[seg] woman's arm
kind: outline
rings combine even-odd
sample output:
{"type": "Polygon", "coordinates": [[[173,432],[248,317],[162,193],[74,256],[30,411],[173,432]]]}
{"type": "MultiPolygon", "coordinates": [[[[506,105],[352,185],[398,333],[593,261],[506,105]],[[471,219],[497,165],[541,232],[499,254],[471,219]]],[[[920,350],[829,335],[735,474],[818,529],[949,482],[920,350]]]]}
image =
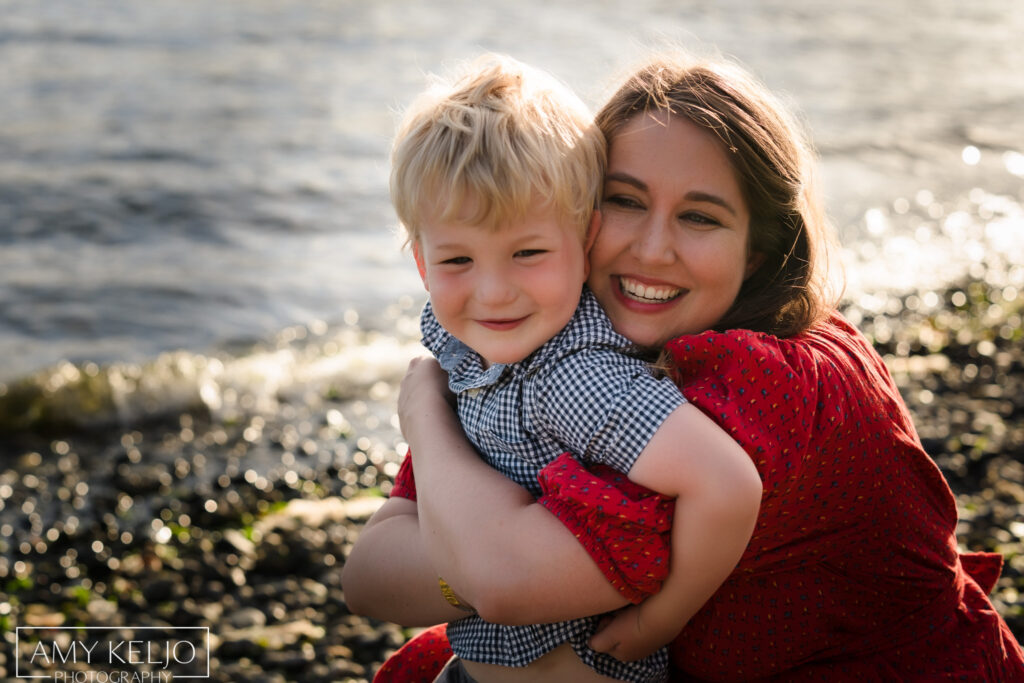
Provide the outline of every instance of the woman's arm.
{"type": "Polygon", "coordinates": [[[410,626],[427,626],[464,617],[467,613],[448,604],[441,594],[436,574],[426,557],[421,539],[416,502],[403,498],[391,498],[378,510],[361,531],[358,539],[346,560],[342,574],[342,582],[347,606],[355,613],[410,626]]]}
{"type": "Polygon", "coordinates": [[[556,517],[535,502],[530,493],[483,462],[467,440],[447,399],[446,376],[433,359],[414,359],[403,382],[398,404],[403,433],[411,448],[417,484],[419,527],[429,565],[488,621],[511,624],[566,620],[622,607],[627,601],[614,589],[580,543],[556,517]]]}

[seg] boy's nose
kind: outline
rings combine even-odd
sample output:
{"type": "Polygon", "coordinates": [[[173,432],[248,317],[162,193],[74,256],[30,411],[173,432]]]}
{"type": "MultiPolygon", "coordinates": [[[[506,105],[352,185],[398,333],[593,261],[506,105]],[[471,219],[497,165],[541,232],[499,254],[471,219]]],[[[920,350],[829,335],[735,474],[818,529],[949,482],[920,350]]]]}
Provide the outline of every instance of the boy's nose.
{"type": "Polygon", "coordinates": [[[492,306],[508,303],[515,299],[517,289],[511,279],[501,272],[495,272],[483,275],[477,279],[474,289],[474,296],[479,302],[492,306]]]}

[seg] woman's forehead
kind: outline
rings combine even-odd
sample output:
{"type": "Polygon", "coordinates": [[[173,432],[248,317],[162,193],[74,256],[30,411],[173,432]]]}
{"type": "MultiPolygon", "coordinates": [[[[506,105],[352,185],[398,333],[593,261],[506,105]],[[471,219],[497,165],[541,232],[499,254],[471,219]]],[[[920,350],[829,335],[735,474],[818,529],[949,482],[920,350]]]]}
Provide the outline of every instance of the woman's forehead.
{"type": "Polygon", "coordinates": [[[627,122],[610,141],[608,175],[610,179],[629,177],[634,184],[649,186],[656,184],[665,189],[671,188],[687,192],[696,190],[725,195],[732,203],[743,200],[742,187],[731,156],[724,144],[712,131],[697,125],[687,118],[674,115],[662,115],[658,117],[638,116],[627,122]]]}

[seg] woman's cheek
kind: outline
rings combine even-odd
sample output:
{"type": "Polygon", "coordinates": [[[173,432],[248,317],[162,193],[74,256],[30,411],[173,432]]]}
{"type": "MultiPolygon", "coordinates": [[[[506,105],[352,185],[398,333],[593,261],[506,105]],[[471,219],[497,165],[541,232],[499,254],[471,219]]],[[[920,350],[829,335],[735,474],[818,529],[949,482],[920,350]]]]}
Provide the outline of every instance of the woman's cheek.
{"type": "Polygon", "coordinates": [[[622,251],[623,237],[625,232],[619,223],[609,220],[604,222],[589,253],[590,277],[595,280],[609,266],[614,254],[622,251]]]}

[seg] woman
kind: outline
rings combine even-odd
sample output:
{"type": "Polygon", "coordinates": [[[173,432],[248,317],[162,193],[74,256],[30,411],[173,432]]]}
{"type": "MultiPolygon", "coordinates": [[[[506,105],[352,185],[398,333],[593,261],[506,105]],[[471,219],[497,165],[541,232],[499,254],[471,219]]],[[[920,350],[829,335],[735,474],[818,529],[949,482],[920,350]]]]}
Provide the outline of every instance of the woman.
{"type": "MultiPolygon", "coordinates": [[[[674,678],[679,680],[1024,680],[1024,655],[986,596],[999,574],[1000,558],[957,553],[955,503],[945,480],[923,449],[901,398],[881,360],[862,336],[833,311],[820,258],[826,232],[819,201],[811,181],[811,157],[793,122],[756,81],[728,66],[658,59],[632,76],[597,116],[610,145],[601,227],[591,257],[589,284],[618,331],[641,346],[664,347],[668,366],[684,394],[748,452],[762,477],[764,491],[758,521],[742,561],[672,643],[674,678]]],[[[415,364],[404,382],[398,410],[414,456],[420,500],[373,519],[346,567],[346,595],[354,609],[402,623],[423,624],[458,618],[461,613],[437,589],[437,576],[489,620],[516,624],[602,613],[654,589],[629,584],[631,562],[610,545],[615,519],[596,514],[576,484],[589,489],[605,483],[571,461],[544,475],[545,495],[539,502],[479,462],[459,431],[443,392],[443,376],[429,363],[415,364]]],[[[647,650],[642,634],[624,638],[621,628],[594,636],[593,647],[625,659],[641,656],[647,650]]],[[[416,655],[414,643],[443,646],[435,631],[413,642],[389,670],[416,655]]],[[[397,482],[398,495],[411,495],[407,466],[397,482]]],[[[630,620],[631,606],[617,618],[630,620]]]]}

